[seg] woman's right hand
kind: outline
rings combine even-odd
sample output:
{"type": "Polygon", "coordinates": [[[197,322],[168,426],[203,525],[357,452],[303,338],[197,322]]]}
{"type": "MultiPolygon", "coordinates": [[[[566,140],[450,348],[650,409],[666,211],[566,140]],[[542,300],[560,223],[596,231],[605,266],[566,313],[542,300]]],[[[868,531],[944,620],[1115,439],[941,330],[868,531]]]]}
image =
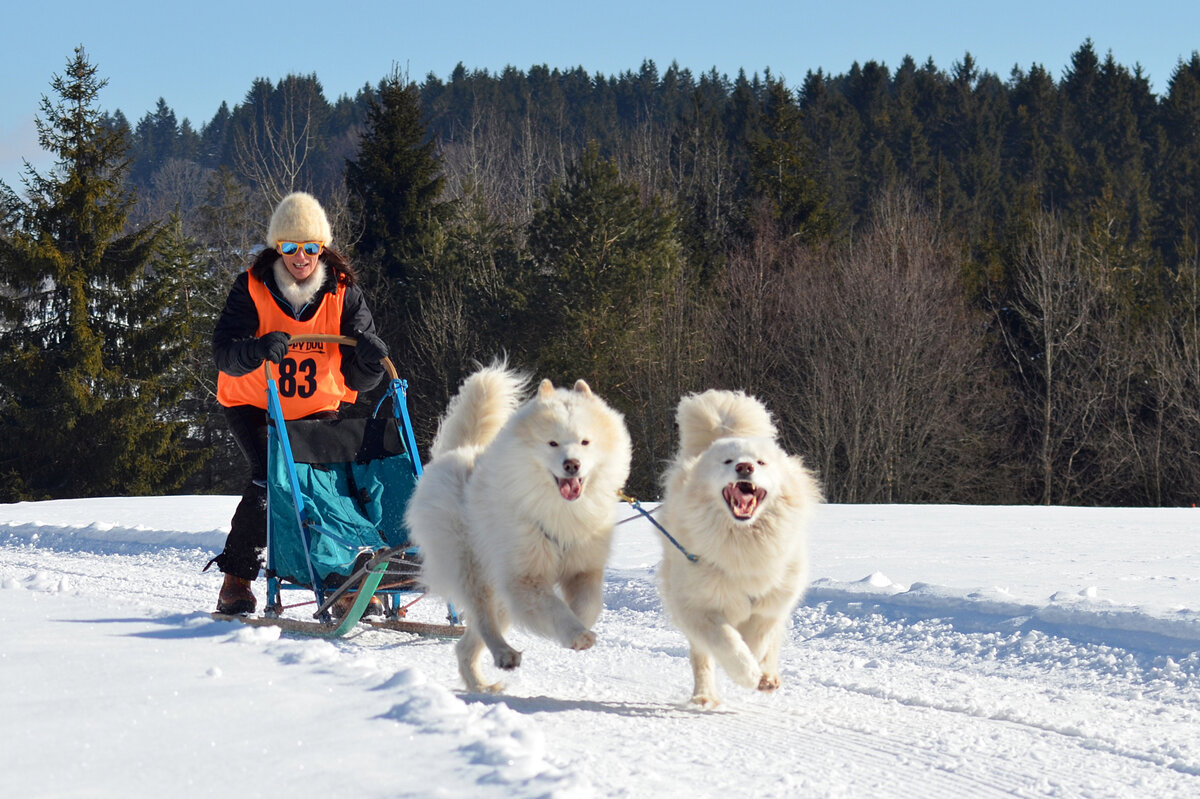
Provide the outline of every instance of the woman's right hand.
{"type": "Polygon", "coordinates": [[[261,360],[269,360],[277,365],[287,356],[291,335],[281,331],[273,331],[255,339],[255,355],[261,360]]]}

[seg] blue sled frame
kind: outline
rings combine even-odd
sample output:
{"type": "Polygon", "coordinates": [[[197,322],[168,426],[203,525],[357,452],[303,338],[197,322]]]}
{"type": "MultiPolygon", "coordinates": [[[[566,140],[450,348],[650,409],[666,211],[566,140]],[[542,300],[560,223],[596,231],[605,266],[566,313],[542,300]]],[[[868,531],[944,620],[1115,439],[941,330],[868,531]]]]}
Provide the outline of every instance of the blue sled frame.
{"type": "MultiPolygon", "coordinates": [[[[320,463],[320,446],[298,466],[294,444],[305,450],[305,441],[293,441],[283,415],[278,386],[269,361],[263,364],[267,379],[268,419],[267,600],[263,618],[241,618],[244,623],[276,625],[289,630],[330,637],[342,636],[360,624],[439,637],[457,637],[463,633],[462,620],[452,604],[448,603],[445,625],[406,620],[406,611],[425,591],[418,584],[420,552],[410,543],[402,521],[404,507],[422,468],[407,407],[407,381],[400,379],[389,359],[383,359],[390,381],[370,420],[307,421],[302,425],[336,426],[344,422],[353,434],[365,425],[379,445],[368,456],[352,457],[350,463],[320,463]],[[312,622],[283,618],[282,593],[291,590],[311,590],[317,607],[312,622]],[[361,619],[373,594],[382,598],[389,614],[382,620],[361,619]],[[329,610],[345,592],[356,596],[348,612],[334,620],[329,610]],[[390,398],[390,417],[382,411],[390,398]],[[417,595],[405,605],[401,599],[417,595]]],[[[355,345],[353,338],[316,334],[295,336],[291,341],[355,345]]]]}

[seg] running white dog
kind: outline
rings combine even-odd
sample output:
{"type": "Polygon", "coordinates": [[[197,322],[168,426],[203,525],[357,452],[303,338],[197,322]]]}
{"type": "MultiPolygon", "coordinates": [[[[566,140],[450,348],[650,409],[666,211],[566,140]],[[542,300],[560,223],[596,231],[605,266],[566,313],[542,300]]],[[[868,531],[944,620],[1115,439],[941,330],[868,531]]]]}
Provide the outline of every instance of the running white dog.
{"type": "Polygon", "coordinates": [[[696,561],[690,560],[664,536],[660,582],[666,609],[689,641],[694,680],[692,703],[709,708],[719,704],[713,658],[738,685],[773,692],[780,684],[778,661],[783,627],[807,586],[806,527],[812,512],[822,500],[819,484],[798,457],[788,455],[775,441],[776,429],[768,411],[757,399],[740,392],[710,391],[683,398],[676,411],[681,447],[665,476],[661,518],[663,526],[696,561]]]}
{"type": "Polygon", "coordinates": [[[602,608],[602,580],[616,517],[616,498],[630,471],[631,441],[622,416],[597,397],[581,379],[568,391],[543,380],[532,398],[521,402],[528,380],[498,363],[470,375],[449,405],[431,449],[431,459],[411,498],[405,517],[414,542],[422,549],[424,584],[465,609],[467,630],[456,646],[460,674],[470,692],[499,692],[503,684],[487,684],[480,667],[484,644],[491,651],[496,666],[509,671],[520,665],[521,655],[503,637],[512,622],[574,650],[590,649],[596,638],[590,630],[602,608]]]}

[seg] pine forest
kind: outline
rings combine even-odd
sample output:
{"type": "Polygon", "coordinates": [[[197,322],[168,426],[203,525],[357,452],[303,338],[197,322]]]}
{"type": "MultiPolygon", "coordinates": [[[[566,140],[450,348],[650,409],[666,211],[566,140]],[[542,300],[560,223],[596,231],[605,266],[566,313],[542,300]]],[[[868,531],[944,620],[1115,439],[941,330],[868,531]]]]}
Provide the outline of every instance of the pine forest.
{"type": "MultiPolygon", "coordinates": [[[[561,385],[583,378],[625,415],[635,445],[629,493],[651,500],[674,445],[674,409],[681,395],[709,388],[741,389],[766,401],[786,445],[819,473],[830,502],[1179,506],[1200,499],[1200,53],[1180,62],[1159,96],[1143,75],[1082,42],[1059,77],[1035,65],[1001,76],[978,69],[969,54],[951,65],[870,62],[797,76],[698,73],[648,62],[617,76],[539,66],[411,78],[397,69],[348,96],[327,99],[317,74],[253,80],[242,101],[200,122],[177,118],[165,99],[137,121],[97,104],[104,71],[79,47],[52,79],[37,115],[39,140],[56,165],[0,192],[0,502],[89,496],[239,492],[247,474],[216,400],[210,334],[233,280],[263,247],[272,207],[291,190],[312,192],[328,210],[338,248],[352,262],[408,392],[419,445],[426,448],[450,396],[476,365],[499,358],[561,385]]],[[[370,413],[379,391],[360,397],[354,412],[370,413]]]]}

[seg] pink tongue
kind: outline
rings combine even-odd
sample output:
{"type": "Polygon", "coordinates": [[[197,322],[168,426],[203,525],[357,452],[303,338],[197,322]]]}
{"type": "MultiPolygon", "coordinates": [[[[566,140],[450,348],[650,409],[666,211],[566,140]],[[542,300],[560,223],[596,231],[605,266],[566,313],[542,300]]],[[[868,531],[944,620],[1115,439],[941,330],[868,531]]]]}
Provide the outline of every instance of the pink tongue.
{"type": "Polygon", "coordinates": [[[752,513],[756,504],[756,497],[752,494],[739,494],[735,497],[738,515],[744,517],[749,517],[752,513]]]}
{"type": "Polygon", "coordinates": [[[559,479],[559,487],[561,496],[567,500],[575,500],[581,495],[582,483],[581,478],[566,478],[564,479],[559,479]]]}
{"type": "Polygon", "coordinates": [[[731,485],[725,488],[723,493],[734,514],[739,518],[748,518],[752,515],[759,499],[756,493],[744,493],[735,486],[731,485]]]}

